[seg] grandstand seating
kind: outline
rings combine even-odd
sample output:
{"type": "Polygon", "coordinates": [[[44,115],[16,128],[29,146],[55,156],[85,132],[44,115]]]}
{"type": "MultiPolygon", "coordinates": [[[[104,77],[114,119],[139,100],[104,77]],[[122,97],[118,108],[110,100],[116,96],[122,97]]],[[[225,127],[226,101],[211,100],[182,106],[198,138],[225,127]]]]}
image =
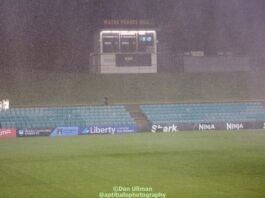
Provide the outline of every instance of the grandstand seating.
{"type": "Polygon", "coordinates": [[[125,110],[124,106],[82,106],[78,107],[53,107],[31,108],[12,108],[6,111],[0,112],[0,121],[2,128],[45,128],[64,127],[77,126],[84,127],[82,126],[103,125],[122,125],[135,124],[135,122],[128,112],[125,110]]]}
{"type": "Polygon", "coordinates": [[[148,120],[153,124],[162,124],[185,123],[207,123],[230,122],[244,122],[265,121],[265,109],[263,105],[258,102],[253,103],[224,103],[194,104],[175,104],[153,105],[141,105],[140,107],[142,111],[147,117],[148,120]]]}
{"type": "MultiPolygon", "coordinates": [[[[90,106],[68,107],[51,107],[29,108],[12,108],[8,110],[0,112],[0,123],[2,128],[16,128],[20,129],[27,128],[44,128],[67,127],[73,127],[78,126],[83,127],[97,125],[125,125],[136,124],[135,120],[130,115],[123,105],[118,105],[114,106],[90,106]]],[[[185,123],[209,123],[232,122],[252,122],[265,121],[265,108],[260,102],[253,102],[251,103],[215,103],[193,104],[171,104],[149,105],[140,105],[141,110],[152,124],[162,124],[185,123]]]]}

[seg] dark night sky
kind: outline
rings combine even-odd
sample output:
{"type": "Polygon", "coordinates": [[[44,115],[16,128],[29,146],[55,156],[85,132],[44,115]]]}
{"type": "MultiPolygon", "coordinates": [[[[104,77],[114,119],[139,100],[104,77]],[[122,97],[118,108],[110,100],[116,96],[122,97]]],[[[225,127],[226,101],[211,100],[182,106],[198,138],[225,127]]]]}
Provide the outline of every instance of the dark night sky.
{"type": "Polygon", "coordinates": [[[72,68],[76,69],[88,67],[89,61],[89,53],[92,52],[92,33],[96,29],[98,20],[105,18],[146,18],[153,19],[156,23],[159,30],[159,43],[162,49],[171,53],[181,52],[191,50],[202,50],[211,53],[224,50],[243,54],[264,53],[265,49],[265,0],[165,0],[0,0],[0,68],[4,69],[12,67],[25,68],[23,67],[50,68],[72,68]]]}

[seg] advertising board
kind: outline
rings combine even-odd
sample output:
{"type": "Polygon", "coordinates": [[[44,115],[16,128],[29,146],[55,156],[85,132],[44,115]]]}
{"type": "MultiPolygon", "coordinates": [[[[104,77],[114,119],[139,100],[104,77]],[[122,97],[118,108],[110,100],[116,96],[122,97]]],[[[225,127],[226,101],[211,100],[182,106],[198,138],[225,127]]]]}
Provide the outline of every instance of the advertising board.
{"type": "Polygon", "coordinates": [[[265,129],[265,122],[221,122],[219,123],[184,123],[164,124],[153,124],[151,127],[151,132],[169,132],[188,131],[199,131],[218,130],[225,130],[230,131],[246,129],[265,129]]]}
{"type": "Polygon", "coordinates": [[[19,129],[17,132],[17,136],[19,137],[23,137],[38,136],[48,136],[52,133],[52,129],[51,128],[47,128],[45,129],[19,129]]]}
{"type": "Polygon", "coordinates": [[[128,133],[132,133],[137,132],[137,128],[136,125],[132,124],[133,125],[97,125],[85,127],[58,127],[53,129],[49,128],[39,129],[20,129],[16,132],[18,137],[47,136],[73,136],[82,135],[103,134],[115,134],[128,133]]]}
{"type": "Polygon", "coordinates": [[[132,133],[137,132],[137,128],[136,125],[110,125],[100,126],[94,125],[96,126],[91,126],[79,129],[79,133],[80,135],[97,134],[113,134],[128,133],[132,133]]]}
{"type": "Polygon", "coordinates": [[[0,131],[0,138],[15,138],[16,136],[16,129],[14,128],[1,128],[0,131]]]}
{"type": "Polygon", "coordinates": [[[76,136],[78,135],[79,127],[58,127],[54,129],[53,128],[52,134],[51,132],[50,136],[76,136]]]}

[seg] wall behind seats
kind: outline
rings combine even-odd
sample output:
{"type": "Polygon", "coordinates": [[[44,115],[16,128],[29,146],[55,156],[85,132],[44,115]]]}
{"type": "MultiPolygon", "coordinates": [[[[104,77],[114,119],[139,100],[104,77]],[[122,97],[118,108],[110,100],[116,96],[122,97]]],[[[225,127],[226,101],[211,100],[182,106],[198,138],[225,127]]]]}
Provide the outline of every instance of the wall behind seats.
{"type": "Polygon", "coordinates": [[[208,57],[202,56],[204,57],[202,57],[184,56],[184,72],[227,72],[250,71],[249,57],[246,57],[224,56],[208,57]]]}

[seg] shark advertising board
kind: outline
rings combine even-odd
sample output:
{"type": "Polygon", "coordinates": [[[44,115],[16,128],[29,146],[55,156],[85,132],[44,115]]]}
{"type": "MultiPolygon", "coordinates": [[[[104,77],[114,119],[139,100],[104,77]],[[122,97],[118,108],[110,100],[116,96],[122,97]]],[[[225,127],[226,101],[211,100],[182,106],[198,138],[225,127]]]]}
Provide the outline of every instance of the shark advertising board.
{"type": "Polygon", "coordinates": [[[156,132],[162,132],[166,133],[169,132],[188,131],[207,131],[211,130],[211,131],[215,130],[219,130],[236,131],[244,129],[265,129],[265,122],[220,122],[218,123],[184,123],[164,124],[153,124],[151,127],[150,131],[155,133],[156,132]]]}

